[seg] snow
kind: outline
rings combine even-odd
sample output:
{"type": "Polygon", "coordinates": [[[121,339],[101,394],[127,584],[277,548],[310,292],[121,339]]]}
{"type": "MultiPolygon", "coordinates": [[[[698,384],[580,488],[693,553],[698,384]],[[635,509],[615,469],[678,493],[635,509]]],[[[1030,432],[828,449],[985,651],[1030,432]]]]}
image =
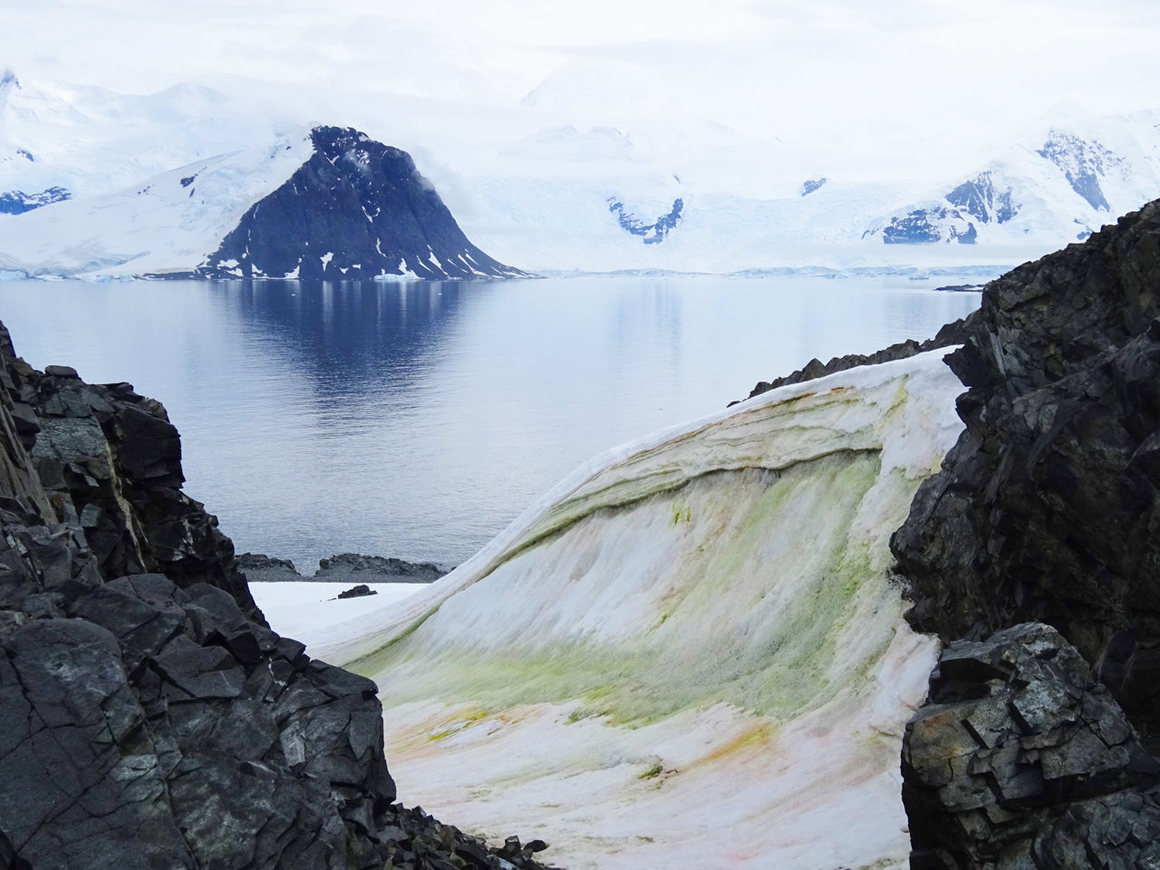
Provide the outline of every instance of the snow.
{"type": "Polygon", "coordinates": [[[272,154],[268,144],[184,165],[117,192],[81,197],[30,211],[4,223],[0,240],[0,267],[39,275],[48,274],[77,277],[115,277],[193,270],[214,250],[252,204],[277,188],[308,158],[312,150],[304,130],[280,140],[272,154]],[[193,174],[198,174],[195,196],[179,182],[193,174]]]}
{"type": "Polygon", "coordinates": [[[423,584],[405,583],[367,583],[368,587],[375,591],[376,595],[345,599],[335,597],[341,592],[358,583],[353,579],[348,583],[311,581],[291,582],[250,582],[249,587],[256,602],[273,630],[283,636],[298,640],[310,647],[317,632],[359,616],[370,616],[380,617],[403,601],[423,588],[423,584]]]}
{"type": "MultiPolygon", "coordinates": [[[[1047,120],[986,160],[906,175],[852,136],[787,132],[770,141],[742,141],[732,129],[708,122],[654,117],[631,126],[580,125],[561,116],[560,87],[580,86],[559,75],[542,85],[519,108],[523,122],[457,158],[452,170],[426,141],[419,143],[426,171],[467,236],[492,257],[537,273],[647,271],[730,273],[758,269],[877,269],[1011,266],[1059,247],[1160,195],[1160,113],[1094,119],[1075,113],[1047,120]],[[983,171],[991,173],[997,190],[1011,189],[1019,211],[1011,222],[975,223],[978,244],[884,245],[881,229],[916,208],[944,205],[947,192],[983,171]],[[617,202],[645,223],[669,212],[678,197],[684,205],[680,220],[659,243],[647,244],[621,227],[608,202],[617,202]],[[1066,173],[1094,171],[1109,210],[1095,207],[1074,189],[1066,173]],[[1054,162],[1039,154],[1050,135],[1067,146],[1054,162]],[[800,195],[803,180],[825,176],[829,181],[806,197],[800,195]]],[[[250,205],[285,181],[310,154],[305,126],[284,125],[207,88],[182,86],[144,97],[23,78],[0,105],[0,191],[66,187],[75,198],[18,215],[0,215],[0,272],[96,278],[191,271],[217,246],[250,205]]],[[[417,277],[403,265],[403,278],[417,277]]]]}
{"type": "Polygon", "coordinates": [[[772,391],[724,411],[620,447],[588,462],[524,512],[510,527],[453,573],[390,607],[310,630],[310,653],[373,677],[382,689],[388,761],[402,795],[436,815],[501,839],[513,830],[551,842],[550,861],[568,867],[902,867],[909,849],[897,772],[902,725],[923,698],[938,644],[909,630],[899,590],[890,579],[889,535],[904,520],[917,484],[936,469],[961,429],[953,404],[962,387],[936,352],[772,391]]]}

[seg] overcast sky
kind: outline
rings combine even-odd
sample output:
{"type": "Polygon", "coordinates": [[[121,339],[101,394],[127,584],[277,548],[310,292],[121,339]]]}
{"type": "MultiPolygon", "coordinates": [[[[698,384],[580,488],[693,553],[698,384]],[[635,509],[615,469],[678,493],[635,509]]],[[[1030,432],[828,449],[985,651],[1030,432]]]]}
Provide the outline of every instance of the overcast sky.
{"type": "Polygon", "coordinates": [[[0,0],[0,64],[26,74],[144,94],[180,82],[203,83],[328,121],[386,126],[389,118],[409,137],[471,135],[489,127],[564,123],[629,127],[651,123],[702,125],[743,142],[790,136],[807,129],[826,130],[885,148],[956,139],[964,149],[981,148],[1068,105],[1101,114],[1159,107],[1160,4],[1152,0],[846,0],[557,0],[553,2],[432,0],[402,4],[385,0],[45,0],[0,0]]]}

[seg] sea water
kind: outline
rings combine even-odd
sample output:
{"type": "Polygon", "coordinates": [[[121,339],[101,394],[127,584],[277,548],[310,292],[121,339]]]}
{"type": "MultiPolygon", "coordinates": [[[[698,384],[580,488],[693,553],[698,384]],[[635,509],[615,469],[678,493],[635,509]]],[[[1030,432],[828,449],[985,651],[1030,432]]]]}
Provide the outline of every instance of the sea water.
{"type": "Polygon", "coordinates": [[[129,381],[141,393],[161,399],[182,435],[186,491],[214,513],[238,549],[292,559],[307,574],[323,556],[349,551],[454,564],[471,555],[535,498],[587,457],[622,442],[712,411],[745,397],[756,382],[786,374],[812,359],[871,352],[906,338],[923,339],[979,306],[978,292],[935,292],[939,279],[780,277],[581,277],[513,281],[372,283],[121,281],[112,283],[0,281],[0,319],[10,328],[18,353],[35,366],[70,364],[89,382],[129,381]]]}

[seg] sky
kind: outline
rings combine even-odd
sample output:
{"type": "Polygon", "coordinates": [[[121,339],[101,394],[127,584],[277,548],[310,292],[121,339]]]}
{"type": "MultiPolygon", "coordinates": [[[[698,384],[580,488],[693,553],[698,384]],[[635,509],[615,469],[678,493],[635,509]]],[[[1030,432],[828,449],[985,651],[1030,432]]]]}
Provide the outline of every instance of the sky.
{"type": "Polygon", "coordinates": [[[374,0],[200,0],[196,3],[149,0],[0,0],[0,65],[28,75],[145,94],[183,81],[204,84],[314,122],[353,123],[450,162],[556,125],[605,126],[636,133],[660,151],[676,152],[693,142],[767,149],[792,139],[865,156],[868,162],[913,165],[930,148],[953,149],[958,160],[983,159],[999,145],[1063,112],[1111,114],[1160,106],[1155,48],[1160,44],[1160,5],[1151,0],[876,0],[559,0],[555,2],[435,0],[404,4],[374,0]]]}

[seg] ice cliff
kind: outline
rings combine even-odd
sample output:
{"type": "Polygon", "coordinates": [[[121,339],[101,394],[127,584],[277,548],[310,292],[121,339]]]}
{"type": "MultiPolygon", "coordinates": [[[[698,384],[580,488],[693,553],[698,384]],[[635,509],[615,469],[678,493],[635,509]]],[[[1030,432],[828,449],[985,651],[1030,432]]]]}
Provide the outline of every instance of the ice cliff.
{"type": "Polygon", "coordinates": [[[392,619],[343,625],[309,640],[314,653],[377,679],[388,714],[386,738],[393,771],[404,791],[469,825],[486,831],[513,817],[552,842],[556,859],[570,867],[709,866],[860,867],[901,865],[909,852],[897,775],[901,728],[923,696],[936,645],[908,628],[886,541],[904,518],[919,482],[934,471],[960,429],[953,408],[960,385],[935,352],[769,391],[734,408],[601,456],[564,481],[473,559],[407,602],[392,619]]]}

